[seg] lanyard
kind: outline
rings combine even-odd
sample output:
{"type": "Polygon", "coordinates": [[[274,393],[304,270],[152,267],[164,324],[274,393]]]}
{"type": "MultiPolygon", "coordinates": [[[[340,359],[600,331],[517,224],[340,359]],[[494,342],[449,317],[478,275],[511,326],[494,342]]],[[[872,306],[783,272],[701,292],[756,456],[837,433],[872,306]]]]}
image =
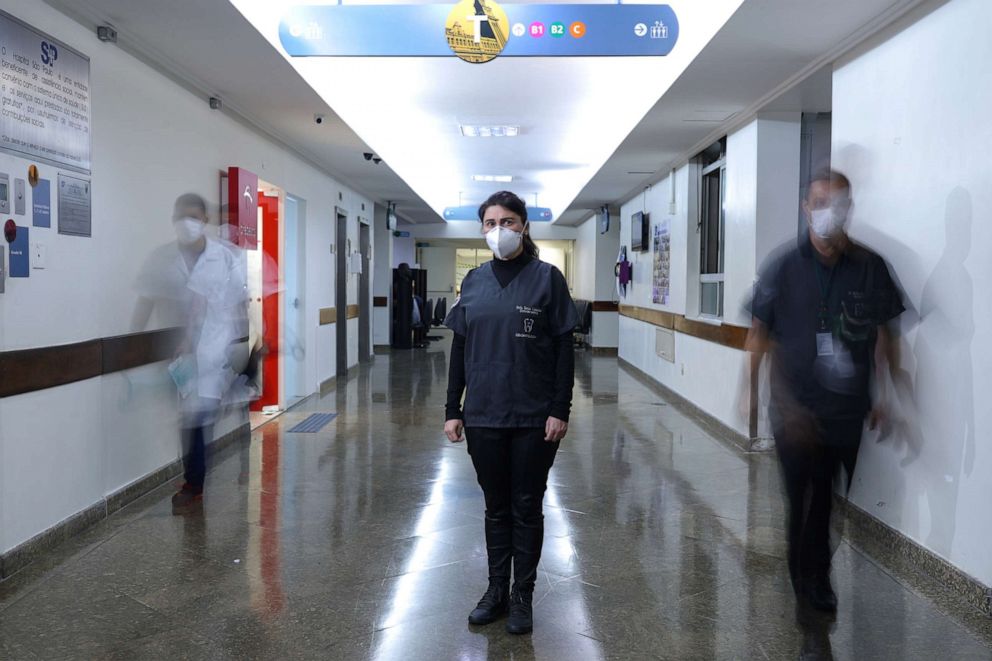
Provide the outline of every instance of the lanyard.
{"type": "Polygon", "coordinates": [[[837,262],[830,269],[828,277],[824,283],[824,266],[814,256],[813,265],[821,295],[819,314],[820,330],[825,332],[828,328],[829,320],[829,295],[832,288],[834,277],[844,255],[841,255],[837,262]]]}

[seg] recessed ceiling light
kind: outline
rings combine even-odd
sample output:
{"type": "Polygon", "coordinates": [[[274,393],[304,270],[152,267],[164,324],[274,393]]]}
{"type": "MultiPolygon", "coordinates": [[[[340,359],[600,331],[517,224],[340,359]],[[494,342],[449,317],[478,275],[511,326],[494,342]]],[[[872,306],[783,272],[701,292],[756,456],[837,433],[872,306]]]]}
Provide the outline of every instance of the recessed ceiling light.
{"type": "Polygon", "coordinates": [[[460,125],[462,135],[466,137],[517,137],[519,130],[519,126],[503,125],[460,125]]]}
{"type": "Polygon", "coordinates": [[[509,183],[513,179],[511,175],[480,175],[472,175],[472,180],[480,182],[492,182],[509,183]]]}

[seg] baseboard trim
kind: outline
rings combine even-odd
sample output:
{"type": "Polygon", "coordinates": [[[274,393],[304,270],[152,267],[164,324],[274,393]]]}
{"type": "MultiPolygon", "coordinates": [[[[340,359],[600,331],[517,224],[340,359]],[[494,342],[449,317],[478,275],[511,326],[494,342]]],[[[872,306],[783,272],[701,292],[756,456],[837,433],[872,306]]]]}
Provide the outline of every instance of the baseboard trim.
{"type": "Polygon", "coordinates": [[[897,575],[910,583],[912,587],[934,598],[934,586],[955,596],[985,616],[992,617],[992,589],[933,552],[844,498],[838,497],[838,502],[844,515],[844,536],[852,546],[868,555],[881,561],[887,569],[894,570],[897,575]]]}
{"type": "MultiPolygon", "coordinates": [[[[182,460],[176,460],[110,494],[92,505],[60,522],[8,551],[0,555],[0,579],[5,579],[28,566],[43,554],[52,550],[67,540],[122,509],[131,503],[182,474],[182,460]]],[[[240,441],[249,441],[251,437],[250,425],[246,423],[214,440],[208,447],[208,453],[212,458],[240,441]]]]}
{"type": "Polygon", "coordinates": [[[677,409],[702,427],[714,437],[744,452],[765,452],[773,449],[774,445],[770,439],[750,438],[733,429],[690,401],[656,380],[638,367],[622,358],[617,358],[620,366],[645,385],[671,402],[677,409]]]}

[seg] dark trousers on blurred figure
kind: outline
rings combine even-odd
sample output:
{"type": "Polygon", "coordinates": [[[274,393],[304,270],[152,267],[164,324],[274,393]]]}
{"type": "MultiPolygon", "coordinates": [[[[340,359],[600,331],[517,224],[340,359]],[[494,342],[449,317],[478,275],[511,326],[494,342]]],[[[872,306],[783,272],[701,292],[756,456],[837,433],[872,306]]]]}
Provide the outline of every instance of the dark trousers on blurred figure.
{"type": "Polygon", "coordinates": [[[802,429],[806,425],[785,425],[772,414],[772,422],[777,454],[780,462],[788,502],[787,523],[788,557],[790,575],[794,588],[798,591],[803,580],[829,576],[831,563],[830,522],[835,482],[843,466],[850,486],[855,468],[864,422],[860,419],[815,420],[808,431],[802,429]]]}
{"type": "Polygon", "coordinates": [[[183,459],[184,467],[184,478],[188,489],[197,494],[203,492],[206,470],[206,441],[212,436],[213,424],[206,424],[182,429],[184,455],[183,459]]]}
{"type": "Polygon", "coordinates": [[[474,428],[466,430],[468,448],[486,503],[485,528],[490,580],[510,582],[512,560],[514,591],[533,592],[542,548],[544,531],[543,500],[549,473],[559,446],[558,442],[545,442],[545,429],[529,428],[507,429],[474,428]]]}

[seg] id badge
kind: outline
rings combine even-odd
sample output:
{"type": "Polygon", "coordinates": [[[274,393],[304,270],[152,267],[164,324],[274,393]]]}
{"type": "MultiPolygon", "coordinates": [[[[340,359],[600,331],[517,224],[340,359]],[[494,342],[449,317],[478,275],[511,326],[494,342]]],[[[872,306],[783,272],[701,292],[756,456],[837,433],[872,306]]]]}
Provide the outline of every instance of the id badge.
{"type": "Polygon", "coordinates": [[[826,332],[816,333],[817,355],[820,356],[834,356],[833,341],[832,333],[826,332]]]}

